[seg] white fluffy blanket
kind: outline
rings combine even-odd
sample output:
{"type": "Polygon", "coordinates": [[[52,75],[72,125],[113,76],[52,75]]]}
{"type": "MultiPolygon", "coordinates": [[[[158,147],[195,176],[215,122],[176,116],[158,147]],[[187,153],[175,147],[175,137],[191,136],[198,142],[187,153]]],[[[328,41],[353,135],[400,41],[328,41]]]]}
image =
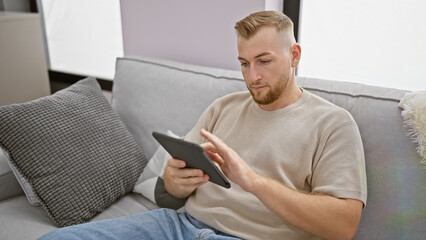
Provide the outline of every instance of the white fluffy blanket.
{"type": "Polygon", "coordinates": [[[407,93],[404,97],[400,102],[398,106],[402,108],[402,116],[404,120],[404,126],[409,129],[408,135],[414,140],[412,141],[418,144],[417,151],[421,157],[421,163],[426,165],[426,91],[415,92],[407,93]]]}

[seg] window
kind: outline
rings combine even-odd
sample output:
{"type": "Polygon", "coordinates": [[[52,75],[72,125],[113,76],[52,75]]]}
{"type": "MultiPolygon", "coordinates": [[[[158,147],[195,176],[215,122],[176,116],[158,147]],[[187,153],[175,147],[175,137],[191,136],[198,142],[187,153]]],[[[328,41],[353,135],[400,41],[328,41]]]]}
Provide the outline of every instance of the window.
{"type": "Polygon", "coordinates": [[[49,67],[51,70],[82,75],[88,75],[108,79],[113,79],[115,71],[115,66],[116,58],[123,56],[123,49],[120,6],[119,0],[51,0],[39,0],[43,17],[45,31],[48,51],[49,67]]]}
{"type": "Polygon", "coordinates": [[[392,1],[380,0],[371,1],[367,0],[350,1],[328,0],[317,1],[309,0],[303,0],[301,4],[299,35],[299,41],[302,46],[302,57],[297,74],[302,76],[341,80],[415,91],[420,90],[426,90],[426,29],[424,25],[426,18],[424,11],[426,7],[426,1],[418,0],[396,0],[392,1]]]}

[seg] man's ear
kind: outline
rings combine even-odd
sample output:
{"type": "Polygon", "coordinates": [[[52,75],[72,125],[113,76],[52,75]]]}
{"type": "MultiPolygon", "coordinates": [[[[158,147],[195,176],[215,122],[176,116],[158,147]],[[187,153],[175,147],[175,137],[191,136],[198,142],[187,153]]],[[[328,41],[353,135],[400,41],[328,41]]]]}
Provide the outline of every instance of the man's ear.
{"type": "Polygon", "coordinates": [[[291,62],[291,66],[293,67],[297,67],[299,63],[301,56],[301,48],[300,44],[296,43],[292,45],[291,50],[291,58],[292,56],[291,62]]]}

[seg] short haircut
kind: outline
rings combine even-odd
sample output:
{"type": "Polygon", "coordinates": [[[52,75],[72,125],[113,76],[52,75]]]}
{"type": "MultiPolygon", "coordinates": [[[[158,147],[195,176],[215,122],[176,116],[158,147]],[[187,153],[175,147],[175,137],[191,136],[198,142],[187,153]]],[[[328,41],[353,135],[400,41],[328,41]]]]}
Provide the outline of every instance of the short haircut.
{"type": "Polygon", "coordinates": [[[280,12],[274,11],[262,11],[253,13],[236,23],[235,28],[237,32],[238,36],[243,38],[248,39],[254,35],[261,27],[266,26],[271,26],[275,27],[278,32],[286,32],[291,35],[294,40],[293,23],[289,17],[284,14],[280,12]]]}

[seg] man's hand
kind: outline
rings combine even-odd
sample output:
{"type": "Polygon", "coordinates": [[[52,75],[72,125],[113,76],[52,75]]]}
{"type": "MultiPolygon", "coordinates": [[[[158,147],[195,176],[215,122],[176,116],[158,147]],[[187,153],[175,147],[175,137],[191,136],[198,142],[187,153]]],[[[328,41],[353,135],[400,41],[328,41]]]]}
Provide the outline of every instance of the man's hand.
{"type": "Polygon", "coordinates": [[[224,174],[228,178],[235,183],[241,186],[246,192],[251,192],[255,181],[259,180],[261,176],[256,173],[233,149],[229,147],[219,138],[203,129],[199,133],[209,141],[201,145],[201,146],[212,160],[218,163],[224,174]]]}
{"type": "Polygon", "coordinates": [[[208,181],[209,177],[201,170],[197,169],[185,168],[186,164],[184,161],[172,158],[168,160],[166,168],[163,176],[166,190],[172,195],[178,198],[183,198],[187,197],[193,193],[195,189],[204,184],[208,181]]]}

